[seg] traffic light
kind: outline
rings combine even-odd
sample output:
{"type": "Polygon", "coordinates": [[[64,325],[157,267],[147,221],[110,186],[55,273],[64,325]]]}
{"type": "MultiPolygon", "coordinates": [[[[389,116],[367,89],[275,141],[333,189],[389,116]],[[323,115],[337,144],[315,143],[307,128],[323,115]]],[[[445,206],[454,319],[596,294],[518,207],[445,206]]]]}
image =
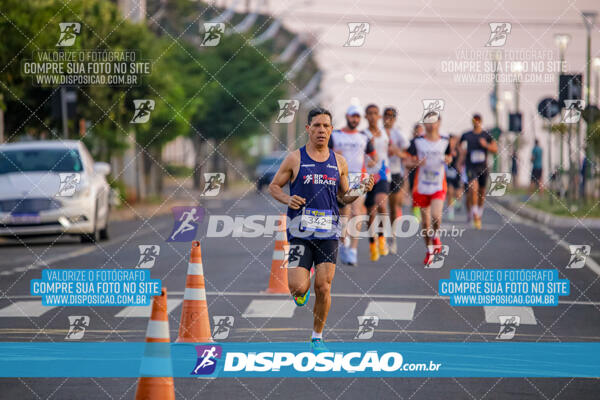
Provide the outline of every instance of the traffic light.
{"type": "Polygon", "coordinates": [[[564,100],[573,100],[582,99],[582,74],[561,74],[559,80],[559,104],[561,108],[565,107],[564,100]]]}
{"type": "Polygon", "coordinates": [[[522,114],[520,113],[510,113],[509,116],[509,131],[513,132],[518,133],[522,132],[522,114]]]}

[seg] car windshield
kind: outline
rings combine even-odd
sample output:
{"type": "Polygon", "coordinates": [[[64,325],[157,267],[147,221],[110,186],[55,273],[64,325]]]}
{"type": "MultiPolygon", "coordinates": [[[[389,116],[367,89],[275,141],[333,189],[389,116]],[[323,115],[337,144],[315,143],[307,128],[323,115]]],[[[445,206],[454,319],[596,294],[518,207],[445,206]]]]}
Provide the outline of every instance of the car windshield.
{"type": "Polygon", "coordinates": [[[83,168],[81,160],[78,151],[74,149],[24,149],[22,150],[4,150],[0,151],[0,174],[14,173],[19,172],[45,171],[62,172],[80,172],[83,168]]]}
{"type": "Polygon", "coordinates": [[[266,158],[262,160],[261,160],[260,164],[263,166],[267,166],[276,165],[280,163],[281,161],[281,159],[277,158],[266,158]]]}

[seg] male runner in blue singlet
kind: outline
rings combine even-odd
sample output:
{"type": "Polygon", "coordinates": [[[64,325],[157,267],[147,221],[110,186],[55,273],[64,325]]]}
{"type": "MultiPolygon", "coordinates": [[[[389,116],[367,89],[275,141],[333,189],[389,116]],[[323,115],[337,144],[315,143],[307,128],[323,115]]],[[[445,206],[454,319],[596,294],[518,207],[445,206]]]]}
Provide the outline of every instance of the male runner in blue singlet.
{"type": "MultiPolygon", "coordinates": [[[[287,215],[290,220],[288,227],[289,253],[294,255],[294,264],[289,258],[288,280],[289,288],[296,304],[302,306],[307,303],[310,292],[310,268],[315,265],[315,280],[314,287],[316,298],[313,312],[314,316],[311,346],[314,351],[319,352],[325,349],[322,339],[322,333],[331,303],[330,291],[335,269],[341,226],[338,204],[348,204],[356,200],[359,196],[349,196],[348,167],[345,158],[327,147],[332,130],[331,112],[321,108],[316,108],[309,111],[307,128],[308,140],[306,145],[297,150],[290,152],[284,160],[269,186],[269,193],[278,201],[288,205],[287,215]],[[289,183],[289,195],[283,191],[283,187],[289,183]]],[[[371,190],[374,182],[373,176],[368,176],[363,182],[365,192],[371,190]]]]}

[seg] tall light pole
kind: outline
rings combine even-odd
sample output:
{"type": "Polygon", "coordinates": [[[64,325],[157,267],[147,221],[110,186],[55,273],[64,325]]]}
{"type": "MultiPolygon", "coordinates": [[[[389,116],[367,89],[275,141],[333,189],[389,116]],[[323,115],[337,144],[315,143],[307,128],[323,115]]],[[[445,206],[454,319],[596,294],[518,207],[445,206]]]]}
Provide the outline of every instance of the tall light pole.
{"type": "MultiPolygon", "coordinates": [[[[555,43],[559,50],[559,56],[561,64],[559,75],[565,72],[564,67],[565,58],[565,54],[571,38],[569,34],[559,33],[554,35],[555,43]]],[[[559,175],[559,179],[562,179],[562,174],[564,162],[564,154],[563,156],[564,148],[564,136],[562,132],[559,132],[560,138],[560,158],[559,175]]],[[[561,110],[564,106],[564,104],[560,104],[561,110]]]]}
{"type": "MultiPolygon", "coordinates": [[[[590,95],[591,67],[592,63],[591,58],[591,32],[594,25],[597,14],[597,11],[583,11],[582,14],[587,33],[587,42],[586,71],[586,105],[590,105],[590,95]]],[[[583,172],[584,183],[583,186],[583,197],[586,198],[586,183],[589,178],[587,168],[583,172]]],[[[586,142],[585,149],[585,158],[589,161],[591,155],[590,152],[591,147],[586,142]]],[[[590,125],[586,123],[586,137],[589,137],[590,131],[590,125]]],[[[581,144],[584,144],[580,141],[581,144]]]]}
{"type": "Polygon", "coordinates": [[[565,71],[563,71],[563,66],[565,59],[565,53],[570,41],[570,34],[559,33],[554,35],[554,37],[555,43],[559,50],[559,56],[561,63],[561,73],[565,71]]]}
{"type": "Polygon", "coordinates": [[[594,25],[597,14],[597,11],[583,11],[582,14],[587,33],[587,37],[586,46],[587,46],[586,59],[586,105],[590,105],[590,91],[591,71],[591,67],[592,63],[591,58],[591,31],[594,25]]]}
{"type": "Polygon", "coordinates": [[[595,102],[596,106],[600,106],[600,57],[595,57],[593,60],[593,66],[595,73],[595,102]]]}

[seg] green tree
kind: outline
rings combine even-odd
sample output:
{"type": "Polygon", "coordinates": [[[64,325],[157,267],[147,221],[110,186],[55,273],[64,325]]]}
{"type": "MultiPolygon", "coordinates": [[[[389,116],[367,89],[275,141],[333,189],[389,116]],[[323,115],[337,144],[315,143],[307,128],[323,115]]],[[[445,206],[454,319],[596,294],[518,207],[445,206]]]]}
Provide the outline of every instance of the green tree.
{"type": "Polygon", "coordinates": [[[200,183],[200,171],[205,160],[201,159],[201,149],[206,143],[207,138],[216,140],[217,150],[210,148],[211,152],[215,151],[217,164],[217,168],[223,169],[225,155],[223,145],[234,141],[241,140],[269,129],[267,125],[278,110],[278,100],[284,96],[285,88],[283,75],[275,67],[270,60],[258,52],[258,50],[246,44],[244,38],[235,34],[222,38],[218,46],[207,48],[202,54],[205,62],[201,67],[209,76],[208,85],[204,88],[206,104],[202,112],[192,116],[192,122],[195,129],[191,133],[197,156],[194,182],[196,186],[200,183]]]}

